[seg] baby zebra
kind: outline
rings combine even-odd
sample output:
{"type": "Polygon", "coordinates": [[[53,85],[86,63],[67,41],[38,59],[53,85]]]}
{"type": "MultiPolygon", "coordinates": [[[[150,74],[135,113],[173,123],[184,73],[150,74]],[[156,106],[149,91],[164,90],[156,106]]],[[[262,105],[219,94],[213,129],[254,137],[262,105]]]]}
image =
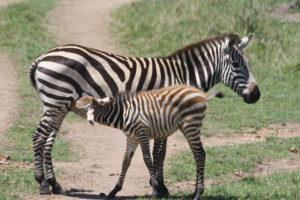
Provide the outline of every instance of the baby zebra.
{"type": "Polygon", "coordinates": [[[197,167],[197,182],[194,196],[192,197],[196,200],[200,199],[204,190],[204,179],[205,153],[200,140],[200,132],[205,113],[207,101],[216,96],[223,97],[222,93],[217,91],[207,94],[191,86],[181,85],[177,85],[160,89],[136,93],[123,93],[118,95],[114,98],[108,98],[98,99],[88,96],[83,97],[73,103],[71,110],[84,118],[88,119],[90,123],[97,122],[120,129],[124,132],[127,137],[127,142],[126,151],[123,159],[122,170],[115,188],[109,193],[108,198],[114,198],[117,192],[121,190],[127,171],[136,148],[140,143],[144,161],[150,173],[150,184],[154,191],[152,195],[157,197],[158,185],[157,175],[153,167],[152,159],[150,153],[149,140],[154,138],[157,139],[164,139],[173,134],[176,130],[180,129],[186,138],[193,153],[197,167]]]}

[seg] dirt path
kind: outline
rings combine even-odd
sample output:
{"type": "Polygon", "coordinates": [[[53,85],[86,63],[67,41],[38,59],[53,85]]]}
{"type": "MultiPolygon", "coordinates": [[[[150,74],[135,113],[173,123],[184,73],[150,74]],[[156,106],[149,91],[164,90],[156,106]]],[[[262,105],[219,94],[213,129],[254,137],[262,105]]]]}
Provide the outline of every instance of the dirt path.
{"type": "Polygon", "coordinates": [[[274,11],[270,14],[270,17],[275,18],[280,18],[287,21],[296,23],[300,23],[300,14],[299,12],[293,13],[292,11],[297,9],[298,8],[300,3],[296,1],[289,1],[291,2],[283,3],[276,3],[274,7],[274,11]]]}
{"type": "MultiPolygon", "coordinates": [[[[18,100],[17,89],[18,80],[16,71],[15,71],[13,63],[10,61],[8,55],[2,52],[0,52],[0,100],[1,104],[0,109],[0,149],[5,145],[7,141],[5,136],[4,134],[7,129],[11,126],[12,122],[15,117],[17,113],[18,100]]],[[[21,0],[1,0],[0,3],[0,9],[5,6],[11,3],[15,3],[21,0]]]]}
{"type": "Polygon", "coordinates": [[[113,45],[114,41],[112,39],[108,30],[108,25],[110,20],[110,14],[112,10],[120,6],[138,0],[111,0],[107,1],[103,0],[87,0],[83,1],[77,0],[64,0],[49,14],[49,28],[56,40],[60,44],[64,44],[73,43],[87,46],[110,52],[119,53],[124,54],[113,45]]]}
{"type": "MultiPolygon", "coordinates": [[[[74,199],[74,197],[85,199],[97,199],[100,192],[107,194],[113,188],[117,181],[117,176],[120,172],[121,164],[125,148],[126,139],[122,132],[111,128],[99,125],[93,127],[85,121],[81,122],[64,122],[63,127],[67,127],[68,133],[65,137],[70,140],[75,148],[79,149],[81,157],[80,162],[76,163],[59,163],[55,162],[54,165],[61,173],[59,180],[65,191],[71,196],[42,196],[36,195],[27,197],[26,199],[74,199]]],[[[77,0],[64,0],[49,15],[50,30],[55,37],[59,44],[74,43],[92,47],[107,51],[121,53],[115,48],[107,30],[107,26],[111,10],[123,4],[131,2],[133,0],[114,0],[110,1],[100,0],[87,0],[83,1],[77,0]]],[[[126,178],[124,186],[122,190],[117,196],[145,195],[150,190],[145,188],[148,184],[148,173],[143,161],[140,149],[138,149],[134,157],[126,178]]]]}
{"type": "Polygon", "coordinates": [[[21,0],[1,0],[0,3],[0,8],[3,7],[4,7],[12,3],[15,3],[23,1],[21,0]]]}

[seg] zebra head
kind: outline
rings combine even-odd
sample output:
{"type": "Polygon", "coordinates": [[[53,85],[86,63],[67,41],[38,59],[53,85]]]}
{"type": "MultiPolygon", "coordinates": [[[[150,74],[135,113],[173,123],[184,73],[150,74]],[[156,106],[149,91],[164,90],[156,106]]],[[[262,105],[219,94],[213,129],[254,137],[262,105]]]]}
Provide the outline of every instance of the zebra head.
{"type": "Polygon", "coordinates": [[[222,61],[223,65],[221,68],[221,82],[232,89],[239,95],[243,97],[244,101],[249,104],[255,103],[259,100],[260,96],[260,92],[256,82],[251,72],[250,68],[250,64],[248,59],[244,53],[243,50],[247,45],[251,39],[252,35],[241,39],[235,34],[229,35],[229,37],[224,46],[223,51],[223,57],[222,61]]]}
{"type": "Polygon", "coordinates": [[[86,117],[90,124],[94,125],[95,117],[95,113],[97,116],[100,112],[101,114],[101,108],[102,108],[107,105],[114,101],[114,99],[109,97],[101,98],[102,99],[97,99],[93,97],[89,96],[84,96],[77,100],[72,104],[72,110],[77,114],[84,116],[84,113],[86,113],[86,117]],[[74,107],[75,109],[75,110],[73,109],[74,107]]]}

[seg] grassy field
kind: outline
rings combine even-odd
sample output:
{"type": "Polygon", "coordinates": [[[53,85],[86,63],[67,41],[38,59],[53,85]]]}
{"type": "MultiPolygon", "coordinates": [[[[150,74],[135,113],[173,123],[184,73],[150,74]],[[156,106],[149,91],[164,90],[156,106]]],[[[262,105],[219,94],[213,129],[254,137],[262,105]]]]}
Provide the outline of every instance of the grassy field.
{"type": "MultiPolygon", "coordinates": [[[[276,3],[288,2],[287,0],[245,1],[234,0],[220,1],[189,0],[181,1],[163,0],[159,1],[140,1],[120,8],[113,13],[114,21],[111,26],[112,32],[117,36],[120,47],[130,55],[145,57],[153,56],[167,56],[177,49],[194,42],[223,33],[232,32],[238,33],[242,37],[254,32],[254,38],[246,50],[248,56],[252,64],[252,71],[259,85],[262,95],[260,101],[253,105],[247,105],[231,90],[221,85],[217,86],[226,93],[226,98],[210,103],[204,126],[203,134],[208,136],[212,135],[229,134],[239,132],[246,133],[251,127],[255,130],[273,123],[300,122],[300,97],[299,93],[300,77],[300,23],[287,22],[282,18],[271,18],[276,3]]],[[[292,147],[300,148],[299,137],[288,139],[269,137],[266,142],[220,147],[207,148],[206,178],[220,179],[232,174],[236,171],[253,172],[258,164],[269,158],[280,158],[296,155],[287,150],[292,147]]],[[[231,200],[240,199],[300,199],[299,193],[300,185],[300,171],[294,172],[284,172],[264,177],[247,177],[231,184],[225,178],[223,184],[215,184],[206,190],[204,198],[212,200],[221,199],[231,200]]],[[[167,178],[171,180],[171,184],[175,182],[195,180],[195,166],[191,151],[179,153],[168,161],[167,178]]],[[[193,189],[191,186],[191,191],[173,194],[171,199],[188,199],[193,189]]],[[[290,13],[299,13],[299,3],[297,6],[290,13]]],[[[256,130],[250,132],[255,134],[256,130]]]]}
{"type": "MultiPolygon", "coordinates": [[[[19,94],[21,101],[19,105],[19,115],[13,126],[6,132],[10,142],[6,147],[0,149],[0,155],[10,155],[12,161],[21,162],[26,161],[33,162],[33,152],[31,136],[36,128],[42,114],[42,107],[39,98],[30,83],[27,72],[32,61],[42,52],[54,46],[54,42],[48,34],[44,25],[46,15],[54,6],[57,1],[28,0],[17,4],[12,4],[0,10],[0,47],[3,52],[7,52],[17,65],[18,76],[20,80],[19,87],[19,94]]],[[[33,191],[37,191],[37,185],[33,177],[33,170],[24,169],[19,167],[12,167],[5,169],[5,173],[0,173],[0,199],[18,199],[25,190],[27,194],[33,191]]],[[[53,154],[54,160],[72,161],[76,160],[76,155],[70,151],[68,142],[58,137],[56,140],[53,154]]]]}
{"type": "MultiPolygon", "coordinates": [[[[238,171],[249,172],[253,172],[257,165],[261,163],[268,158],[279,158],[295,156],[295,154],[289,151],[290,148],[299,146],[300,142],[300,137],[297,137],[289,139],[284,139],[280,138],[270,137],[264,142],[253,143],[218,147],[208,147],[205,149],[207,154],[206,169],[205,173],[206,178],[213,178],[224,175],[229,175],[234,173],[238,171]]],[[[173,157],[170,161],[169,168],[167,176],[170,177],[173,182],[188,181],[194,181],[196,169],[194,159],[190,152],[191,151],[185,151],[173,157]]]]}

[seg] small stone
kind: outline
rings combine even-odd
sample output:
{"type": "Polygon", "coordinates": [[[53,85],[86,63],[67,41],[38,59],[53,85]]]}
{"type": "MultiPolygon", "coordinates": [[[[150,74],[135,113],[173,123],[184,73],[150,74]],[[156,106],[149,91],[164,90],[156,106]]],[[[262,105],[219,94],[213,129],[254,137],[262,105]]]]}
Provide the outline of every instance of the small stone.
{"type": "Polygon", "coordinates": [[[284,123],[283,121],[282,126],[286,126],[287,125],[285,121],[284,123]]]}
{"type": "Polygon", "coordinates": [[[293,147],[289,149],[290,152],[295,153],[299,153],[299,151],[294,147],[293,147]]]}
{"type": "Polygon", "coordinates": [[[234,172],[234,176],[235,175],[239,177],[243,177],[243,171],[236,171],[238,172],[234,172]]]}
{"type": "Polygon", "coordinates": [[[0,155],[0,161],[6,161],[10,160],[10,156],[6,155],[0,155]]]}

